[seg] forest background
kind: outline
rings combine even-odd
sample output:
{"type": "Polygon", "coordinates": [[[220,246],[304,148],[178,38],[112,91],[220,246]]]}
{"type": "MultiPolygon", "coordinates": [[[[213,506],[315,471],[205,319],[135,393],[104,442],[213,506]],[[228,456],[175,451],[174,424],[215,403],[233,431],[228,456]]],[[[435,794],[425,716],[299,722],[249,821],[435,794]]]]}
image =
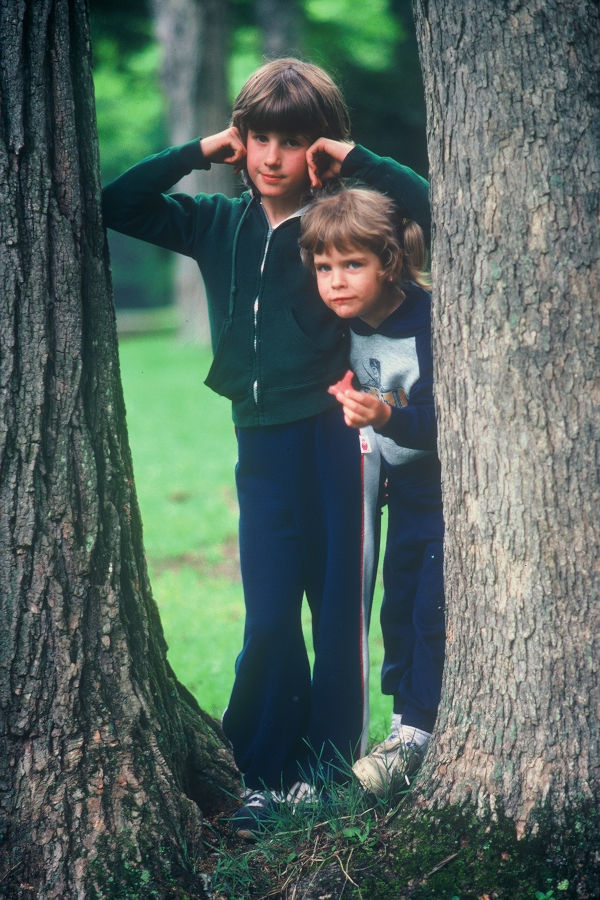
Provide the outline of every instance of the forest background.
{"type": "MultiPolygon", "coordinates": [[[[226,704],[233,677],[233,661],[242,643],[243,605],[237,558],[237,510],[233,478],[236,450],[228,405],[202,385],[211,355],[205,341],[192,340],[182,325],[176,295],[178,288],[173,255],[109,231],[114,293],[119,326],[121,367],[138,495],[144,526],[144,540],[152,584],[169,647],[169,658],[177,675],[207,711],[219,717],[226,704]]],[[[224,63],[227,96],[220,128],[227,125],[231,101],[249,74],[265,60],[271,45],[322,65],[341,85],[351,113],[353,139],[382,155],[389,155],[427,176],[424,97],[410,0],[366,0],[358,6],[350,0],[305,0],[299,3],[230,0],[219,36],[222,46],[212,50],[224,63]]],[[[103,183],[144,157],[172,143],[168,119],[169,101],[162,76],[165,50],[158,37],[157,4],[136,0],[125,5],[114,0],[92,0],[90,5],[93,46],[93,67],[103,183]]],[[[387,729],[389,701],[379,693],[379,670],[383,649],[377,620],[382,588],[379,580],[374,606],[371,642],[371,740],[381,738],[387,729]]],[[[183,122],[184,140],[196,137],[192,122],[187,133],[183,122]]],[[[199,96],[209,92],[201,84],[199,96]]],[[[162,3],[161,16],[170,4],[162,3]]]]}

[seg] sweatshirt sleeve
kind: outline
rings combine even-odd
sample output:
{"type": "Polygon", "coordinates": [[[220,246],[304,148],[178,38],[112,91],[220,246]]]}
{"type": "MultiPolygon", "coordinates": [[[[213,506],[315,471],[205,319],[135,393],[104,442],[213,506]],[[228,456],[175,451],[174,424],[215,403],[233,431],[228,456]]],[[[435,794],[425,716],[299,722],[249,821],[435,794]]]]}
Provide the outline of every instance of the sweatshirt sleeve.
{"type": "Polygon", "coordinates": [[[427,327],[422,329],[416,339],[416,348],[419,366],[419,374],[408,394],[406,406],[393,406],[391,415],[386,425],[377,430],[382,436],[389,437],[400,446],[416,450],[437,451],[437,426],[433,393],[433,361],[431,347],[431,329],[427,327]]]}
{"type": "Polygon", "coordinates": [[[436,451],[437,447],[437,428],[433,398],[431,394],[431,382],[428,387],[425,379],[419,379],[411,391],[407,407],[392,407],[392,412],[390,418],[384,427],[376,430],[383,436],[391,438],[397,444],[408,449],[436,451]]]}
{"type": "Polygon", "coordinates": [[[429,185],[427,181],[411,169],[398,163],[391,158],[379,156],[357,144],[346,157],[342,165],[341,176],[355,178],[384,193],[395,201],[402,215],[417,222],[423,229],[427,246],[430,242],[431,218],[429,195],[429,185]]]}
{"type": "Polygon", "coordinates": [[[104,222],[106,226],[120,232],[186,255],[193,255],[195,220],[195,200],[186,194],[167,194],[166,192],[183,177],[195,169],[210,169],[210,164],[203,155],[198,139],[146,158],[113,180],[104,188],[102,198],[104,222]]]}

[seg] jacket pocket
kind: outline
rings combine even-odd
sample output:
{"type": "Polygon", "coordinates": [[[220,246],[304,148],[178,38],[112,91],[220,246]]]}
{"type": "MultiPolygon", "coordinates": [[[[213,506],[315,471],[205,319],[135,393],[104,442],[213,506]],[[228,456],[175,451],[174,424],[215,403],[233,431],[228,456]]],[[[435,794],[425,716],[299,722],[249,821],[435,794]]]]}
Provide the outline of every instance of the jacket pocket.
{"type": "Polygon", "coordinates": [[[251,383],[252,363],[249,339],[252,333],[252,321],[247,316],[233,320],[226,320],[222,327],[214,354],[213,360],[204,382],[207,386],[217,393],[235,402],[241,400],[247,395],[251,383]]]}
{"type": "Polygon", "coordinates": [[[283,387],[322,384],[326,387],[335,375],[334,381],[347,368],[348,356],[348,343],[346,335],[337,322],[331,322],[324,317],[321,323],[308,333],[299,321],[293,310],[289,309],[282,312],[277,332],[273,332],[272,336],[265,334],[263,338],[263,350],[269,348],[268,365],[271,386],[275,389],[283,387]]]}

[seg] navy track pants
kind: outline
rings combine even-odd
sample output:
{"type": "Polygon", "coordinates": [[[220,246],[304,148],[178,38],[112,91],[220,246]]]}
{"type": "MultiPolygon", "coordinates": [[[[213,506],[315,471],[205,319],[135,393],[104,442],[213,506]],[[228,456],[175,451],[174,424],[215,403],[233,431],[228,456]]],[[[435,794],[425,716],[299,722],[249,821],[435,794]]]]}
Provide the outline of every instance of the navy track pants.
{"type": "Polygon", "coordinates": [[[445,649],[445,614],[443,572],[443,521],[439,466],[437,459],[435,464],[395,470],[388,484],[388,527],[383,568],[384,594],[381,612],[384,659],[382,670],[382,692],[394,696],[394,712],[401,713],[403,723],[429,732],[433,730],[440,698],[445,649]]]}
{"type": "Polygon", "coordinates": [[[341,760],[350,761],[360,755],[366,730],[368,671],[367,633],[376,561],[375,509],[378,483],[378,466],[367,466],[372,483],[366,487],[357,431],[345,426],[340,408],[310,418],[279,426],[238,429],[238,460],[236,478],[240,511],[239,541],[246,614],[243,648],[237,659],[235,681],[222,724],[248,788],[279,788],[316,777],[318,771],[336,779],[341,760]],[[311,610],[314,657],[312,673],[301,628],[301,609],[304,594],[311,610]]]}

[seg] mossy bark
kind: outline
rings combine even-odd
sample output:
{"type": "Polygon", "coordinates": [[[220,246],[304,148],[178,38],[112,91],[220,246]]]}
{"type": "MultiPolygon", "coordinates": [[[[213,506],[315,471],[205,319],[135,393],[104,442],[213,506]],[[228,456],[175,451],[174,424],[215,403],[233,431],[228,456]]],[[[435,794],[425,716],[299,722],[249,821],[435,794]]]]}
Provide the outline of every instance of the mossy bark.
{"type": "Polygon", "coordinates": [[[600,252],[597,220],[600,184],[598,116],[600,52],[599,6],[593,0],[521,2],[416,0],[415,9],[426,96],[434,226],[433,255],[435,373],[446,526],[447,658],[442,702],[434,739],[419,784],[429,805],[470,801],[481,807],[498,804],[523,828],[535,808],[547,803],[558,812],[573,802],[597,800],[600,740],[596,714],[600,706],[599,597],[600,315],[598,307],[600,252]]]}
{"type": "Polygon", "coordinates": [[[76,898],[92,897],[100,847],[110,869],[122,855],[120,834],[127,833],[129,865],[146,865],[150,877],[177,864],[185,867],[186,847],[201,840],[202,811],[220,806],[238,782],[217,723],[201,712],[169,668],[161,625],[148,581],[126,429],[105,238],[100,212],[99,170],[85,0],[5,0],[0,5],[0,94],[2,101],[0,148],[0,279],[2,283],[0,349],[0,893],[7,897],[76,898]]]}

